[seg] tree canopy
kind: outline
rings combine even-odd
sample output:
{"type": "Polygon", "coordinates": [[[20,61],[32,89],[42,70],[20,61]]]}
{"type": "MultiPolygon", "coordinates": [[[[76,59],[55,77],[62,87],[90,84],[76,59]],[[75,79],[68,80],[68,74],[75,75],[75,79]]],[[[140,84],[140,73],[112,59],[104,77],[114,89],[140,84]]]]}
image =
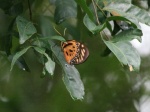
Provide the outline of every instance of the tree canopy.
{"type": "MultiPolygon", "coordinates": [[[[142,30],[139,22],[150,26],[149,6],[149,2],[148,0],[141,3],[140,0],[61,0],[26,0],[0,0],[0,21],[1,25],[0,30],[0,103],[0,109],[6,112],[21,111],[40,111],[45,107],[45,112],[50,111],[57,111],[86,112],[99,111],[106,112],[113,111],[124,112],[128,111],[130,112],[139,111],[140,105],[139,99],[145,92],[142,85],[148,76],[149,75],[141,76],[141,71],[145,68],[142,66],[147,65],[145,60],[150,60],[148,59],[143,59],[142,64],[140,55],[130,42],[131,40],[136,39],[140,42],[142,42],[142,30]],[[62,42],[66,42],[68,40],[74,40],[87,46],[90,55],[84,63],[77,65],[71,65],[66,62],[61,45],[62,42]],[[140,85],[136,84],[140,81],[140,85]],[[10,108],[4,108],[8,106],[10,108]]],[[[78,55],[82,55],[80,52],[78,55]]]]}

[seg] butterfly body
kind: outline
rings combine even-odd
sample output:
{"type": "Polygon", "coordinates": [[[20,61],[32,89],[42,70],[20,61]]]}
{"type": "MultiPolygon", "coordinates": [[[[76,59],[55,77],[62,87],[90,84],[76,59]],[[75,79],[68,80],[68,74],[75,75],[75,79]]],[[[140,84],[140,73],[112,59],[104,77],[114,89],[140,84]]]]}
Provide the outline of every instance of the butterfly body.
{"type": "Polygon", "coordinates": [[[62,42],[61,46],[64,54],[64,56],[68,64],[72,65],[77,64],[83,63],[87,58],[89,56],[89,52],[87,48],[84,44],[81,43],[76,41],[77,40],[69,40],[65,42],[62,42]]]}

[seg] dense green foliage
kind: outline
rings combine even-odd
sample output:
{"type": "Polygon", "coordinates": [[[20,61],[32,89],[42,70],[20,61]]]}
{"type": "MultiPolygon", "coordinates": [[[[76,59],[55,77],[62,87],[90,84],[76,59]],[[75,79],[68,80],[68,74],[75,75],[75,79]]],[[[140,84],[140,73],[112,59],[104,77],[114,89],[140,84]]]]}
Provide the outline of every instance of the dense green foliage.
{"type": "MultiPolygon", "coordinates": [[[[81,112],[106,112],[110,111],[115,112],[134,112],[137,110],[139,99],[144,92],[143,90],[142,84],[137,88],[135,87],[138,82],[142,82],[147,76],[143,77],[138,76],[139,72],[143,70],[143,68],[140,69],[141,59],[139,54],[129,41],[136,39],[141,42],[142,31],[139,22],[150,26],[150,18],[148,11],[134,1],[128,0],[66,0],[26,0],[28,1],[20,0],[0,0],[0,22],[1,23],[0,30],[0,111],[11,112],[22,111],[27,112],[34,111],[39,112],[43,111],[47,112],[49,111],[58,112],[62,111],[81,112]],[[80,65],[75,66],[67,64],[64,58],[60,45],[61,41],[64,41],[74,39],[83,43],[87,46],[90,52],[90,55],[86,62],[80,65]],[[81,100],[83,101],[76,101],[76,99],[81,100]]],[[[149,6],[147,0],[147,6],[149,6]]]]}

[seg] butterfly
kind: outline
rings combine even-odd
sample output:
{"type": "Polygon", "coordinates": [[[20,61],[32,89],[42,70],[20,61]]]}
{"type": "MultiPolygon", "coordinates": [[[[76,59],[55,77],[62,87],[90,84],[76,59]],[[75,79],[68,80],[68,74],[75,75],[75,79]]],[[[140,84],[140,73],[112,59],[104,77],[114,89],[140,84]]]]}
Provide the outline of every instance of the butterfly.
{"type": "Polygon", "coordinates": [[[83,44],[79,42],[78,42],[75,40],[69,40],[61,43],[61,47],[63,51],[64,55],[65,58],[67,63],[71,65],[79,64],[84,62],[88,57],[89,55],[89,51],[87,47],[83,44]]]}

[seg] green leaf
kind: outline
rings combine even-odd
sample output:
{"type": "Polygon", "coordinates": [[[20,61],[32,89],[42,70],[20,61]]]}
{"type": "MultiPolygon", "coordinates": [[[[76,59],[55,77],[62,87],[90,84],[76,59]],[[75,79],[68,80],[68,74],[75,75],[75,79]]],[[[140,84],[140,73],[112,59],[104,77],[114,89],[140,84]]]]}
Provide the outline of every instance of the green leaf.
{"type": "Polygon", "coordinates": [[[76,17],[77,15],[77,6],[74,0],[57,0],[55,4],[56,4],[56,7],[54,16],[56,23],[60,24],[62,22],[68,18],[72,17],[76,17]]]}
{"type": "MultiPolygon", "coordinates": [[[[15,65],[18,65],[16,66],[22,70],[26,70],[24,71],[30,72],[30,68],[28,66],[26,62],[22,56],[21,56],[16,60],[15,65]]],[[[9,55],[8,59],[9,57],[9,60],[12,60],[14,56],[15,55],[9,55]]]]}
{"type": "Polygon", "coordinates": [[[55,66],[55,61],[54,63],[51,59],[47,59],[49,60],[45,63],[45,67],[49,74],[50,73],[52,76],[54,74],[55,66]]]}
{"type": "Polygon", "coordinates": [[[67,41],[61,36],[50,36],[52,37],[47,37],[39,38],[39,40],[53,40],[51,39],[62,41],[67,41]]]}
{"type": "Polygon", "coordinates": [[[20,57],[25,53],[26,53],[29,48],[31,48],[31,46],[30,46],[26,48],[25,48],[22,50],[16,53],[13,58],[11,63],[11,67],[10,72],[12,70],[15,63],[18,59],[20,57]]]}
{"type": "Polygon", "coordinates": [[[33,46],[36,46],[42,48],[46,48],[46,46],[49,46],[49,42],[48,44],[49,39],[41,38],[42,37],[38,37],[33,39],[34,41],[32,43],[33,46]]]}
{"type": "Polygon", "coordinates": [[[48,60],[45,64],[45,68],[49,74],[53,75],[54,74],[55,66],[55,62],[53,62],[49,56],[47,56],[49,55],[45,53],[45,49],[43,49],[39,47],[34,47],[35,50],[40,53],[44,55],[47,59],[48,60]]]}
{"type": "Polygon", "coordinates": [[[113,32],[113,30],[110,22],[106,21],[106,26],[111,33],[113,32]]]}
{"type": "Polygon", "coordinates": [[[63,70],[65,70],[65,74],[63,74],[63,79],[64,83],[66,86],[66,87],[73,99],[76,98],[74,99],[78,99],[82,100],[84,95],[84,87],[82,82],[80,78],[80,75],[77,69],[69,65],[69,67],[66,63],[65,69],[63,70]]]}
{"type": "Polygon", "coordinates": [[[52,45],[52,51],[60,63],[61,67],[62,67],[64,72],[63,75],[63,79],[64,83],[66,86],[66,87],[73,99],[78,99],[82,100],[84,96],[84,86],[80,78],[80,75],[77,69],[72,65],[67,64],[64,58],[64,56],[62,52],[61,51],[60,47],[56,46],[58,45],[53,45],[55,44],[51,42],[50,44],[52,45]]]}
{"type": "Polygon", "coordinates": [[[136,49],[128,42],[118,42],[114,43],[110,41],[107,41],[103,40],[106,45],[114,54],[117,58],[122,64],[127,65],[130,67],[128,68],[132,67],[134,67],[132,68],[136,71],[139,71],[140,64],[141,60],[139,55],[136,49]]]}
{"type": "Polygon", "coordinates": [[[46,73],[45,67],[44,66],[41,77],[45,77],[46,73]]]}
{"type": "Polygon", "coordinates": [[[89,15],[85,15],[83,20],[84,24],[88,29],[90,31],[94,34],[103,30],[106,26],[106,24],[105,23],[101,25],[97,25],[87,16],[89,15]]]}
{"type": "Polygon", "coordinates": [[[126,30],[121,32],[118,34],[112,37],[114,38],[110,41],[116,42],[121,41],[130,41],[134,39],[137,39],[140,43],[141,41],[142,31],[138,29],[132,29],[134,30],[129,29],[131,30],[126,30]]]}
{"type": "Polygon", "coordinates": [[[112,32],[112,28],[109,22],[110,21],[114,20],[119,21],[124,21],[133,27],[133,28],[137,28],[138,27],[139,28],[140,27],[139,24],[133,23],[133,22],[129,20],[124,17],[118,16],[112,16],[107,18],[104,23],[100,25],[96,25],[94,22],[89,19],[88,15],[85,15],[83,20],[84,24],[88,29],[90,31],[94,34],[101,31],[105,28],[107,27],[108,28],[110,32],[112,32]]]}
{"type": "Polygon", "coordinates": [[[29,21],[28,21],[22,17],[20,16],[19,15],[16,19],[17,26],[20,38],[20,41],[19,39],[20,44],[22,44],[27,40],[34,34],[37,32],[33,24],[29,21]]]}
{"type": "Polygon", "coordinates": [[[124,1],[123,2],[117,1],[113,1],[105,6],[103,10],[109,11],[110,12],[114,15],[117,16],[115,15],[119,16],[123,16],[127,18],[128,19],[132,19],[132,21],[137,21],[137,20],[142,23],[149,25],[150,25],[150,19],[149,19],[150,17],[148,12],[147,11],[140,8],[131,4],[131,3],[124,1]]]}
{"type": "Polygon", "coordinates": [[[81,8],[82,8],[84,12],[86,12],[90,19],[93,21],[94,20],[93,16],[94,17],[93,13],[91,12],[87,5],[85,0],[74,0],[78,3],[76,4],[79,4],[81,8]]]}
{"type": "Polygon", "coordinates": [[[52,36],[51,39],[53,39],[61,41],[67,41],[61,36],[52,36]]]}
{"type": "Polygon", "coordinates": [[[123,21],[127,23],[133,27],[135,28],[139,28],[140,29],[139,23],[134,22],[136,21],[131,21],[131,19],[128,19],[124,17],[120,16],[110,16],[112,17],[108,17],[107,20],[108,21],[113,21],[111,20],[119,21],[123,21]]]}

